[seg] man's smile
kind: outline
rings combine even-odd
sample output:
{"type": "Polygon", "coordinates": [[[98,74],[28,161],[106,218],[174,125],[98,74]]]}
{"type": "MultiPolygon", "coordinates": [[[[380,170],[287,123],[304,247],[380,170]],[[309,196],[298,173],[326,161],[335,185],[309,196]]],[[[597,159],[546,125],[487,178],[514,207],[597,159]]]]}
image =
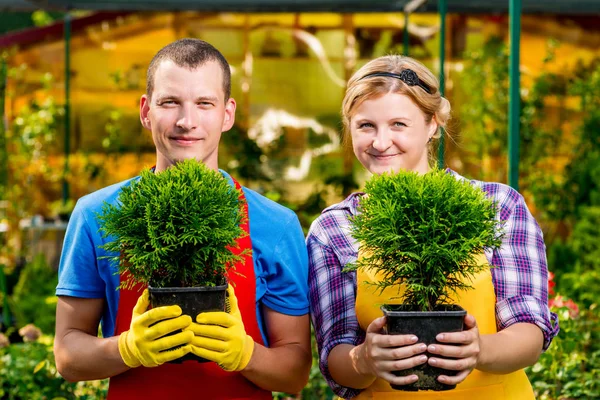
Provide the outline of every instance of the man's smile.
{"type": "Polygon", "coordinates": [[[179,145],[185,146],[189,146],[194,144],[201,140],[203,140],[199,138],[187,137],[169,137],[170,140],[175,142],[179,145]]]}

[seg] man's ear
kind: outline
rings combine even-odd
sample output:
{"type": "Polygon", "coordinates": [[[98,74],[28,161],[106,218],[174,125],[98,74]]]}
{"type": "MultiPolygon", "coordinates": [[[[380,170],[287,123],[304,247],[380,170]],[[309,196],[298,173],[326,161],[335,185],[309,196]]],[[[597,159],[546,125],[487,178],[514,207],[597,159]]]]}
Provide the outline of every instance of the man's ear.
{"type": "Polygon", "coordinates": [[[236,103],[233,98],[229,98],[225,105],[225,113],[223,122],[222,127],[222,132],[228,131],[233,127],[235,120],[236,103]]]}
{"type": "Polygon", "coordinates": [[[151,123],[149,118],[150,106],[150,100],[146,94],[145,94],[141,96],[140,105],[140,120],[143,127],[149,130],[151,130],[151,123]]]}

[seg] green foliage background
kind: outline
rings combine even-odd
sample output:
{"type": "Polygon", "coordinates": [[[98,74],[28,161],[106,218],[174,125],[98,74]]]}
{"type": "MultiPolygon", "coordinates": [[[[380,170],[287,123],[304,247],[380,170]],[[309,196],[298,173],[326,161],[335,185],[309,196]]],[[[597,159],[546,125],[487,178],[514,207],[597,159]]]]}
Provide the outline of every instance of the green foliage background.
{"type": "Polygon", "coordinates": [[[106,398],[107,388],[107,380],[75,383],[66,382],[58,373],[55,366],[51,337],[46,337],[37,342],[14,344],[4,348],[0,348],[0,398],[8,400],[69,400],[73,399],[88,400],[100,400],[106,398]]]}
{"type": "MultiPolygon", "coordinates": [[[[564,69],[560,73],[544,72],[535,78],[531,87],[522,92],[520,185],[521,191],[537,209],[536,215],[544,233],[550,271],[554,273],[555,293],[551,293],[552,311],[559,314],[560,332],[538,363],[526,370],[536,393],[536,398],[542,400],[590,399],[600,396],[600,340],[600,311],[598,305],[598,294],[600,290],[600,265],[598,261],[600,212],[600,57],[587,63],[580,62],[572,69],[564,69]],[[556,168],[557,160],[567,160],[565,168],[556,168]],[[565,107],[568,102],[576,107],[565,107]]],[[[461,110],[461,135],[466,138],[464,148],[458,149],[466,168],[472,172],[471,176],[502,181],[506,180],[506,133],[507,85],[508,81],[507,46],[500,40],[491,40],[478,49],[466,54],[465,70],[460,79],[465,102],[461,110]],[[487,165],[481,155],[487,155],[491,160],[487,165]]],[[[548,41],[546,62],[551,62],[560,43],[551,39],[548,41]]]]}
{"type": "Polygon", "coordinates": [[[54,333],[55,325],[56,296],[53,294],[58,283],[58,279],[56,271],[49,267],[43,254],[38,254],[31,262],[26,264],[20,273],[18,281],[10,298],[10,306],[18,327],[22,327],[32,322],[46,334],[54,333]]]}

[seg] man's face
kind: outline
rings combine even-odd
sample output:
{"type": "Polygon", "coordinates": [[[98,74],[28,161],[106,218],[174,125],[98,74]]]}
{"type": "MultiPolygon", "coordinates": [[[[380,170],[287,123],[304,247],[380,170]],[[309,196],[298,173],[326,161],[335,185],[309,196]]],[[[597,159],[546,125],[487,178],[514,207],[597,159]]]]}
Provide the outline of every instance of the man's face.
{"type": "Polygon", "coordinates": [[[220,65],[214,61],[210,61],[191,70],[177,65],[169,59],[161,63],[155,71],[154,82],[154,90],[149,99],[147,95],[141,97],[140,114],[142,125],[152,131],[152,136],[157,152],[156,171],[161,171],[184,159],[195,158],[214,170],[218,170],[218,145],[222,132],[229,130],[233,125],[235,116],[236,102],[231,98],[225,101],[223,87],[223,75],[220,65]]]}

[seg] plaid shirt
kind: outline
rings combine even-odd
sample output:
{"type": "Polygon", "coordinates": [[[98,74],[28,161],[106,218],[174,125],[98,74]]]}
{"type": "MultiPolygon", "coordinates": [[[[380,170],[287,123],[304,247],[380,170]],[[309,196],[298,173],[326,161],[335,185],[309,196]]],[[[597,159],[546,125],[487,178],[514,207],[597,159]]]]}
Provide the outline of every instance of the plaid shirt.
{"type": "MultiPolygon", "coordinates": [[[[357,289],[355,272],[342,273],[342,268],[348,263],[357,261],[358,245],[349,233],[349,217],[357,214],[357,207],[362,193],[353,193],[343,201],[328,208],[312,223],[307,239],[309,258],[309,281],[311,316],[315,331],[320,358],[320,369],[335,393],[342,398],[350,398],[358,395],[361,391],[338,385],[331,377],[327,364],[330,351],[340,343],[358,345],[364,341],[365,333],[360,327],[355,312],[355,302],[357,289]]],[[[503,243],[499,249],[486,251],[485,255],[490,263],[496,267],[491,269],[497,302],[495,307],[497,328],[501,330],[515,323],[526,322],[538,325],[544,334],[544,351],[558,332],[558,319],[556,314],[550,312],[548,306],[548,274],[545,247],[541,230],[528,209],[522,196],[508,185],[472,180],[471,184],[482,189],[498,206],[497,219],[506,221],[503,243]]],[[[447,170],[459,179],[465,179],[453,171],[447,170]]]]}

